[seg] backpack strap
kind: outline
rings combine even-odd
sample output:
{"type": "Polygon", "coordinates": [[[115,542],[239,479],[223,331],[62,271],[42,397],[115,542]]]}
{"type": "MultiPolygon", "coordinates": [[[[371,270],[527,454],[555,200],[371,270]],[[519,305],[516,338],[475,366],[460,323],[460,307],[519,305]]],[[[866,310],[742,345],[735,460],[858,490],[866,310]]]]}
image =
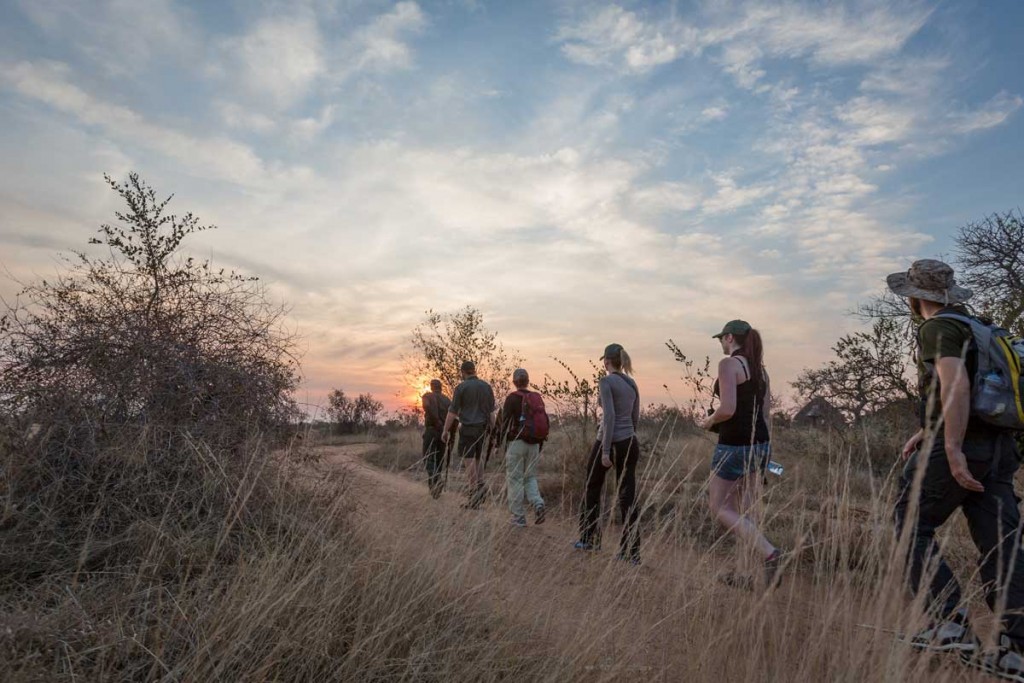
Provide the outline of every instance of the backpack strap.
{"type": "Polygon", "coordinates": [[[957,313],[948,312],[946,313],[938,313],[932,317],[937,318],[951,319],[968,325],[977,342],[978,352],[987,354],[991,344],[993,335],[992,330],[989,326],[974,318],[969,316],[957,313]]]}

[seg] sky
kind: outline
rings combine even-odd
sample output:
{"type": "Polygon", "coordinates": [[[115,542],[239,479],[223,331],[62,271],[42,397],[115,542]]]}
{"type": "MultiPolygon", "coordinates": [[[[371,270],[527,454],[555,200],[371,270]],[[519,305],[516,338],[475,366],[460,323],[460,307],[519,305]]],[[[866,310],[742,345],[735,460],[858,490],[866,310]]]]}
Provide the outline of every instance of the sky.
{"type": "Polygon", "coordinates": [[[686,2],[321,0],[193,2],[182,0],[0,0],[0,294],[9,300],[21,281],[51,276],[59,267],[58,253],[80,248],[119,207],[102,174],[122,179],[135,170],[181,213],[192,211],[219,229],[192,236],[188,253],[263,278],[275,300],[286,303],[303,359],[302,402],[319,406],[330,389],[372,393],[394,409],[415,394],[402,373],[411,330],[430,308],[443,313],[474,305],[506,346],[519,351],[533,377],[558,374],[553,355],[582,370],[613,340],[631,352],[644,403],[680,401],[687,394],[665,342],[671,338],[695,358],[721,353],[712,336],[729,319],[745,318],[761,331],[776,392],[804,369],[825,362],[836,338],[863,325],[848,312],[883,287],[886,273],[906,269],[915,258],[949,255],[957,226],[1020,206],[1024,166],[1024,3],[1013,0],[704,1],[686,2]]]}

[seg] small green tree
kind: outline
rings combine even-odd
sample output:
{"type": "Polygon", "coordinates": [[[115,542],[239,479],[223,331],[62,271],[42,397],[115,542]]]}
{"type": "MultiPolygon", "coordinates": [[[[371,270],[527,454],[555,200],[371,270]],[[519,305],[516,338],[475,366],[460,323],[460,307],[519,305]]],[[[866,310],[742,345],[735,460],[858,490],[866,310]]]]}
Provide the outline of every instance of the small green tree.
{"type": "Polygon", "coordinates": [[[705,356],[701,362],[687,356],[674,340],[670,339],[665,344],[673,355],[674,360],[682,365],[684,372],[682,379],[691,394],[685,406],[680,407],[681,413],[694,422],[699,424],[707,415],[714,402],[713,387],[715,379],[711,369],[711,361],[710,356],[705,356]]]}
{"type": "Polygon", "coordinates": [[[491,384],[497,398],[511,391],[511,376],[513,371],[522,364],[522,359],[516,352],[506,350],[497,339],[497,333],[484,328],[483,314],[476,308],[468,306],[454,313],[439,313],[432,310],[426,312],[426,319],[412,330],[411,341],[414,353],[403,357],[407,378],[410,383],[417,383],[417,379],[437,377],[442,380],[449,392],[461,382],[460,365],[465,360],[475,361],[478,376],[491,384]]]}
{"type": "Polygon", "coordinates": [[[589,377],[578,374],[564,361],[556,357],[551,358],[564,369],[570,378],[563,380],[556,380],[549,374],[545,374],[540,385],[534,384],[534,388],[551,401],[553,412],[563,419],[569,418],[585,423],[597,423],[599,382],[607,373],[591,361],[591,373],[589,377]]]}

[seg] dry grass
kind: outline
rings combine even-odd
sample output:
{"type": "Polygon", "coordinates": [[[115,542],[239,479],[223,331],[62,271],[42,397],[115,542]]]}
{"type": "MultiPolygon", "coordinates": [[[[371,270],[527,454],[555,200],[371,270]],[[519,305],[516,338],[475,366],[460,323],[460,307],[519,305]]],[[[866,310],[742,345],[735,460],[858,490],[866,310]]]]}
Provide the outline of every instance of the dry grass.
{"type": "MultiPolygon", "coordinates": [[[[920,625],[920,609],[904,593],[890,519],[893,476],[868,468],[865,443],[821,433],[779,433],[777,458],[787,466],[786,476],[770,484],[761,513],[770,538],[793,551],[781,586],[765,593],[726,588],[716,579],[722,570],[746,567],[744,553],[712,526],[704,505],[711,442],[670,424],[645,427],[642,469],[646,565],[638,570],[619,564],[609,551],[586,557],[569,552],[587,435],[561,430],[544,451],[543,486],[555,513],[548,527],[509,530],[501,509],[478,515],[458,512],[453,494],[438,503],[428,500],[418,467],[419,436],[410,430],[387,436],[371,460],[402,475],[367,481],[362,473],[295,464],[294,458],[257,459],[232,471],[196,468],[188,484],[152,486],[146,464],[102,472],[114,485],[87,500],[104,514],[84,514],[85,523],[69,526],[61,509],[70,489],[31,513],[8,493],[2,549],[8,571],[0,593],[0,678],[13,681],[88,680],[583,680],[848,681],[961,680],[972,675],[947,658],[919,656],[894,643],[891,631],[920,625]],[[50,520],[38,529],[66,529],[49,556],[45,539],[26,532],[25,515],[50,520]],[[165,505],[134,507],[128,501],[146,492],[165,505]],[[84,563],[114,538],[118,549],[84,563]],[[122,510],[114,525],[99,523],[112,510],[122,510]]],[[[969,540],[958,523],[943,541],[962,577],[971,575],[969,540]]],[[[6,453],[4,490],[16,493],[13,455],[6,453]]],[[[499,466],[492,460],[491,486],[500,490],[499,466]]]]}

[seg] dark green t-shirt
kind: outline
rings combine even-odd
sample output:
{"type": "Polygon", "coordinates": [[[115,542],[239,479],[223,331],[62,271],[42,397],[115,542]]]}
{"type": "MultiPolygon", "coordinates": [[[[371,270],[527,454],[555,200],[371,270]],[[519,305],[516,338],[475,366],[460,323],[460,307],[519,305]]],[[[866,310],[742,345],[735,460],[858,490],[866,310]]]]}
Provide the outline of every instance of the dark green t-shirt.
{"type": "Polygon", "coordinates": [[[456,387],[449,408],[449,412],[457,416],[461,425],[466,426],[486,426],[495,408],[495,400],[491,386],[486,382],[475,376],[466,379],[456,387]]]}
{"type": "MultiPolygon", "coordinates": [[[[940,387],[935,365],[939,359],[949,357],[964,358],[969,378],[973,377],[976,359],[970,350],[973,334],[969,326],[964,323],[955,320],[932,317],[921,325],[918,330],[918,359],[919,391],[921,399],[921,425],[935,425],[942,412],[940,387]],[[928,401],[934,391],[934,404],[929,408],[928,401]]],[[[957,306],[950,306],[939,311],[969,315],[965,308],[957,306]]]]}

